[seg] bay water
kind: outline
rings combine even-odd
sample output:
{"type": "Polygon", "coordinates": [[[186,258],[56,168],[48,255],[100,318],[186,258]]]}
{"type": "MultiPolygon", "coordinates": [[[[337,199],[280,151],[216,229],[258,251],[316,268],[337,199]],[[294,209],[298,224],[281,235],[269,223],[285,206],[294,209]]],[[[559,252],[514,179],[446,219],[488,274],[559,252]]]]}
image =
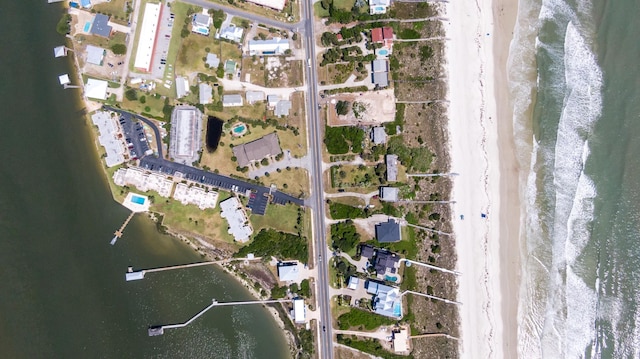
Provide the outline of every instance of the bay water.
{"type": "Polygon", "coordinates": [[[222,301],[251,299],[250,294],[233,278],[218,268],[204,267],[150,274],[142,281],[125,283],[125,270],[131,265],[138,269],[194,262],[204,260],[184,243],[158,233],[150,219],[137,214],[126,229],[124,237],[113,247],[108,243],[128,214],[126,209],[112,200],[95,145],[91,137],[91,128],[84,116],[78,90],[64,90],[58,83],[57,75],[68,73],[77,82],[71,57],[58,59],[53,58],[53,47],[64,44],[64,38],[55,32],[56,23],[63,13],[62,6],[41,1],[5,1],[0,4],[0,109],[0,358],[283,358],[289,355],[284,337],[271,315],[261,306],[224,307],[213,309],[185,328],[168,330],[160,337],[147,337],[147,326],[184,322],[215,299],[222,301]]]}
{"type": "Polygon", "coordinates": [[[514,102],[514,125],[521,167],[529,170],[521,176],[522,205],[521,231],[524,251],[518,320],[519,354],[524,358],[640,358],[640,208],[640,110],[640,43],[637,36],[640,32],[639,1],[519,0],[519,16],[511,49],[509,69],[511,91],[514,102]]]}

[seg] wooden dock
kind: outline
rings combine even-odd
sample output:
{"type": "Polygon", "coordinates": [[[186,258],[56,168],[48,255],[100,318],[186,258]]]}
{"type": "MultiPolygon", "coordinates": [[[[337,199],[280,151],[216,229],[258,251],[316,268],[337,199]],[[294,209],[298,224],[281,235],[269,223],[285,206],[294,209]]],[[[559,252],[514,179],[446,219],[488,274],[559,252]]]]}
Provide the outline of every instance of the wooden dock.
{"type": "Polygon", "coordinates": [[[130,214],[120,228],[114,232],[114,236],[111,242],[109,244],[114,245],[118,239],[122,237],[125,228],[128,224],[135,214],[135,212],[131,212],[130,214]]]}
{"type": "Polygon", "coordinates": [[[247,305],[258,304],[282,303],[287,302],[293,301],[289,299],[267,300],[246,301],[228,302],[218,302],[217,300],[213,299],[211,304],[206,307],[196,314],[191,318],[187,321],[183,323],[164,325],[156,326],[152,326],[148,328],[148,336],[156,336],[163,335],[165,329],[172,329],[185,327],[194,321],[208,311],[214,307],[219,306],[247,305]]]}

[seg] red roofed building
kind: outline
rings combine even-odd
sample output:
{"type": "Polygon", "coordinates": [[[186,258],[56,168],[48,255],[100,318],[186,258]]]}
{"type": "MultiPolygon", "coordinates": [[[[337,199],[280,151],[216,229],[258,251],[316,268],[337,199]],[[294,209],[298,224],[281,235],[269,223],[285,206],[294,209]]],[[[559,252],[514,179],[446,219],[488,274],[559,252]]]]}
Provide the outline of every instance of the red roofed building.
{"type": "Polygon", "coordinates": [[[382,33],[384,41],[384,46],[390,49],[392,49],[393,45],[393,38],[394,34],[393,33],[393,29],[390,27],[385,27],[383,28],[382,29],[382,33]]]}
{"type": "Polygon", "coordinates": [[[383,29],[381,28],[375,28],[371,30],[372,43],[382,43],[384,40],[383,33],[383,29]]]}

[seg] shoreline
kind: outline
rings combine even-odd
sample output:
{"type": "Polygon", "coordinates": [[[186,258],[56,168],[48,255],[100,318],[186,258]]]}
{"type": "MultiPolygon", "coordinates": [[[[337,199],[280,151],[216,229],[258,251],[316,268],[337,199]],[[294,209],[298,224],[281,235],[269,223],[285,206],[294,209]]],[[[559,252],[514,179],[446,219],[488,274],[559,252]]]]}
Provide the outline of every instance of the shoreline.
{"type": "Polygon", "coordinates": [[[459,281],[458,300],[464,304],[460,309],[461,357],[472,354],[476,357],[517,357],[517,315],[520,269],[518,163],[516,159],[513,129],[513,116],[508,87],[507,62],[517,14],[517,4],[508,3],[504,0],[496,0],[479,6],[475,3],[447,3],[447,17],[454,20],[445,23],[446,35],[451,39],[447,44],[446,57],[448,65],[449,91],[449,124],[452,171],[460,174],[454,181],[452,194],[457,203],[453,206],[452,220],[457,243],[458,268],[463,274],[459,281]]]}

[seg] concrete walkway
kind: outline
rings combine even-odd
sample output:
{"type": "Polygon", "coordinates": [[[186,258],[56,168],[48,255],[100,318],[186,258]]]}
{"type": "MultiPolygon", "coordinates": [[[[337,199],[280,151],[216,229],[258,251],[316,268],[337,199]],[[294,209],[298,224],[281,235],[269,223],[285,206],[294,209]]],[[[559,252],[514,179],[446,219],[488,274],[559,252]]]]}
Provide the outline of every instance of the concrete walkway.
{"type": "Polygon", "coordinates": [[[306,88],[302,86],[298,87],[288,87],[272,88],[264,87],[250,83],[237,80],[231,80],[224,78],[218,80],[222,85],[226,91],[261,91],[268,95],[279,95],[283,99],[289,99],[292,93],[300,91],[305,92],[306,88]]]}
{"type": "Polygon", "coordinates": [[[392,335],[391,331],[384,327],[381,327],[380,329],[374,332],[353,331],[351,330],[334,330],[335,335],[336,334],[351,335],[355,335],[360,337],[364,337],[376,339],[383,341],[389,341],[386,339],[392,335]]]}
{"type": "Polygon", "coordinates": [[[379,191],[374,191],[367,194],[364,194],[352,192],[327,193],[325,193],[325,198],[329,198],[350,197],[356,197],[364,201],[366,206],[368,206],[370,202],[371,199],[375,196],[379,194],[379,191]]]}

